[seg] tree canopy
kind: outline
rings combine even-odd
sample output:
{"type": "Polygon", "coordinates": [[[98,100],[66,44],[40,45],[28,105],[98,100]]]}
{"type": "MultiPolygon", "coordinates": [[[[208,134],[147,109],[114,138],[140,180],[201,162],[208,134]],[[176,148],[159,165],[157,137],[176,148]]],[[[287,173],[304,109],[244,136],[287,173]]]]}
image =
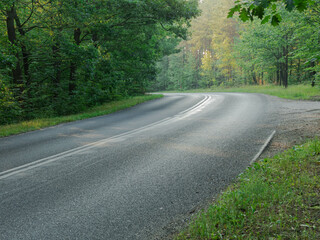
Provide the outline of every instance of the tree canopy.
{"type": "Polygon", "coordinates": [[[158,79],[152,87],[159,90],[166,89],[181,89],[204,88],[222,86],[237,86],[245,84],[275,84],[287,87],[291,84],[318,82],[320,78],[319,72],[320,48],[320,39],[319,35],[320,23],[320,0],[314,0],[277,0],[238,1],[228,0],[204,0],[199,4],[203,14],[191,22],[191,29],[192,37],[180,44],[180,52],[164,58],[158,65],[159,69],[158,79]],[[240,20],[236,18],[231,18],[235,13],[239,14],[240,20]],[[174,70],[179,66],[179,71],[174,70]],[[192,75],[192,80],[188,77],[192,75]],[[271,24],[263,24],[268,22],[271,24]]]}
{"type": "Polygon", "coordinates": [[[91,106],[122,97],[145,93],[146,83],[156,75],[155,64],[163,55],[173,52],[180,39],[186,39],[188,35],[187,30],[192,19],[199,15],[198,0],[46,0],[2,0],[0,4],[0,95],[0,123],[7,123],[21,119],[28,119],[39,115],[50,116],[77,112],[91,106]]]}

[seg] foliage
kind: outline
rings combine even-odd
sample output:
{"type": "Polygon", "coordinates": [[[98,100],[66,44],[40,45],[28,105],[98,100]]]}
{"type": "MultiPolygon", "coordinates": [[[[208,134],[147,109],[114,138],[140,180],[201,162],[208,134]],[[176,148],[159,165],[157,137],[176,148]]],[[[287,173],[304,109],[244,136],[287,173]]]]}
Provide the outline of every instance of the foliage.
{"type": "Polygon", "coordinates": [[[14,120],[18,118],[20,118],[19,117],[21,110],[18,104],[15,100],[13,96],[13,94],[5,84],[0,79],[0,124],[5,124],[16,121],[14,120]]]}
{"type": "Polygon", "coordinates": [[[320,48],[318,42],[319,36],[314,30],[316,26],[319,27],[319,22],[315,21],[311,25],[309,18],[315,14],[311,12],[300,13],[296,11],[289,13],[283,9],[278,9],[284,18],[281,24],[276,28],[269,25],[261,25],[257,22],[250,23],[241,34],[241,38],[236,45],[238,61],[242,68],[246,79],[251,79],[255,84],[267,82],[287,86],[290,84],[299,83],[307,81],[311,82],[315,80],[315,76],[318,68],[318,61],[314,56],[319,54],[320,48]]]}
{"type": "Polygon", "coordinates": [[[199,82],[199,86],[202,88],[206,88],[210,87],[215,84],[216,81],[214,76],[213,65],[213,56],[212,56],[210,51],[206,50],[202,59],[201,71],[200,74],[202,77],[201,81],[199,82]]]}
{"type": "MultiPolygon", "coordinates": [[[[160,73],[157,79],[158,84],[164,86],[161,81],[172,83],[164,89],[189,89],[201,87],[209,87],[213,85],[220,85],[223,81],[225,85],[233,85],[235,73],[237,67],[232,54],[233,50],[233,42],[238,35],[237,30],[237,24],[235,20],[226,18],[228,9],[233,5],[233,0],[220,0],[210,1],[206,0],[201,2],[200,7],[202,15],[192,21],[191,27],[192,37],[183,42],[179,45],[180,53],[163,58],[166,64],[159,64],[167,68],[160,67],[160,73]]],[[[162,90],[158,89],[151,88],[154,90],[162,90]]]]}
{"type": "Polygon", "coordinates": [[[309,4],[314,4],[314,0],[265,0],[245,1],[237,0],[234,7],[230,9],[228,17],[233,17],[236,12],[240,13],[239,14],[239,18],[244,22],[249,20],[253,21],[255,17],[257,17],[262,20],[261,23],[264,24],[270,21],[271,25],[275,26],[279,25],[282,20],[281,14],[277,11],[278,6],[277,3],[280,2],[284,5],[286,10],[290,12],[296,9],[301,12],[307,9],[309,4]],[[267,9],[273,10],[266,13],[267,9]]]}
{"type": "Polygon", "coordinates": [[[163,89],[151,88],[151,90],[181,90],[197,88],[207,88],[211,86],[240,86],[244,84],[260,85],[273,84],[287,87],[291,85],[305,83],[316,85],[320,85],[320,63],[320,40],[319,36],[320,20],[320,1],[287,1],[287,5],[280,1],[248,1],[235,3],[231,0],[226,1],[218,0],[202,0],[199,6],[202,11],[202,15],[191,22],[191,29],[192,37],[179,45],[181,53],[165,57],[165,63],[158,65],[160,73],[154,86],[161,85],[163,89]],[[227,17],[228,13],[232,7],[232,15],[248,5],[251,20],[244,23],[227,17]],[[279,18],[281,17],[281,24],[274,28],[271,24],[260,24],[268,21],[280,23],[279,18]],[[190,69],[186,63],[192,54],[194,63],[190,69]],[[193,81],[185,81],[186,76],[195,76],[193,81]],[[259,12],[256,8],[263,7],[263,12],[259,12]],[[259,15],[254,14],[265,14],[264,19],[259,15]],[[171,83],[166,85],[160,82],[171,83]],[[184,82],[193,83],[184,85],[184,82]],[[275,15],[280,17],[273,17],[275,15]]]}
{"type": "Polygon", "coordinates": [[[174,46],[168,49],[164,43],[168,42],[176,46],[180,39],[188,37],[187,31],[191,20],[199,14],[198,0],[169,0],[165,1],[123,0],[98,0],[81,1],[69,0],[63,1],[5,0],[0,3],[0,71],[1,87],[2,94],[11,94],[10,100],[2,96],[2,101],[7,101],[7,105],[13,102],[19,111],[8,111],[2,104],[0,111],[5,112],[6,119],[2,118],[1,123],[33,118],[41,115],[45,117],[75,113],[90,107],[123,97],[144,94],[148,82],[156,77],[156,63],[163,55],[174,52],[174,46]]]}

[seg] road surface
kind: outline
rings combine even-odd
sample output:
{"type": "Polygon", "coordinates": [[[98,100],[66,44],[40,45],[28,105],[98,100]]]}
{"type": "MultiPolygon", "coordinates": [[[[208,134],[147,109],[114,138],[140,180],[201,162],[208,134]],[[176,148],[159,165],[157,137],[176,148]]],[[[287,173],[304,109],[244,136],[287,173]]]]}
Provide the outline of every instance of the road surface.
{"type": "Polygon", "coordinates": [[[175,221],[218,194],[244,170],[259,151],[275,128],[269,119],[276,114],[277,101],[273,98],[258,94],[204,93],[202,94],[166,94],[164,98],[144,103],[123,111],[109,115],[57,126],[41,130],[0,139],[0,239],[140,239],[151,239],[170,223],[175,221]]]}

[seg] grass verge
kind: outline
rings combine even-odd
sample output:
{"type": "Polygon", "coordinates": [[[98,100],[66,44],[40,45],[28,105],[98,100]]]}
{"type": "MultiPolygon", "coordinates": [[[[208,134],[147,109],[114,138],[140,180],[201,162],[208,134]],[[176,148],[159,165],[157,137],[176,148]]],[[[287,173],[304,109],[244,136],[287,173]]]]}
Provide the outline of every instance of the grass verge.
{"type": "Polygon", "coordinates": [[[255,93],[259,93],[271,95],[276,96],[282,98],[297,100],[315,100],[320,101],[320,87],[312,87],[308,85],[293,85],[286,88],[279,86],[272,85],[256,86],[251,86],[247,86],[231,88],[221,87],[205,89],[200,89],[184,91],[182,92],[238,92],[255,93]]]}
{"type": "Polygon", "coordinates": [[[255,163],[244,172],[238,179],[236,183],[220,196],[218,200],[205,211],[201,213],[189,226],[187,230],[179,235],[176,239],[288,239],[320,239],[320,140],[316,139],[309,141],[303,145],[294,147],[287,151],[272,158],[255,163]]]}
{"type": "Polygon", "coordinates": [[[110,102],[103,105],[92,108],[82,113],[71,115],[58,117],[37,119],[22,122],[14,124],[0,126],[0,137],[3,137],[35,130],[63,123],[80,120],[108,114],[125,109],[150,100],[160,98],[164,96],[159,94],[149,95],[133,97],[117,101],[110,102]]]}

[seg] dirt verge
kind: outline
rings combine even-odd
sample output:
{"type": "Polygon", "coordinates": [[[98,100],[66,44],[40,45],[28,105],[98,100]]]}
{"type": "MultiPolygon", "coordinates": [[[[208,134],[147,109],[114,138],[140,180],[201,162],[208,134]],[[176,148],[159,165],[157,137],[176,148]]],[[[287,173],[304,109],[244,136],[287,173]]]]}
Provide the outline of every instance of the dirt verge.
{"type": "Polygon", "coordinates": [[[320,102],[302,101],[280,100],[280,105],[277,112],[276,112],[273,120],[277,122],[276,133],[274,137],[269,145],[262,154],[260,158],[272,157],[276,154],[294,146],[294,145],[298,145],[304,142],[308,139],[316,137],[320,137],[320,102]]]}

